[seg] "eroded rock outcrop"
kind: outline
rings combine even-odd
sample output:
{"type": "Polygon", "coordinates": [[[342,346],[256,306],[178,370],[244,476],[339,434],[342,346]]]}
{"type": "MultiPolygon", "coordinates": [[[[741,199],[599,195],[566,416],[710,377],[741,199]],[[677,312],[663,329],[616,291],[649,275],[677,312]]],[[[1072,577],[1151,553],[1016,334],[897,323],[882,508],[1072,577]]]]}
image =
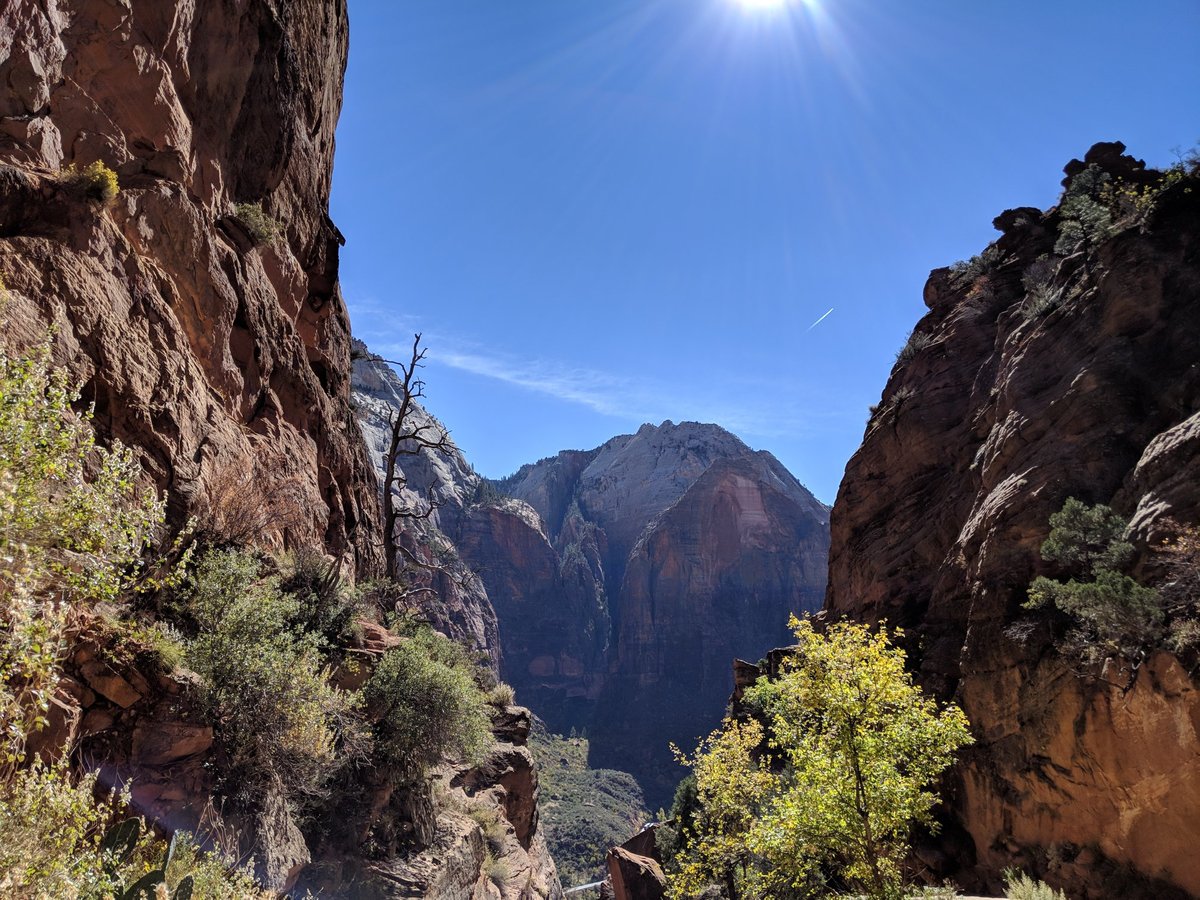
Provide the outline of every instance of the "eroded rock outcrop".
{"type": "MultiPolygon", "coordinates": [[[[1028,583],[1040,571],[1039,546],[1048,534],[1048,518],[1070,497],[1110,504],[1131,519],[1139,546],[1169,530],[1167,516],[1186,523],[1198,520],[1196,418],[1200,400],[1200,195],[1194,175],[1162,193],[1144,219],[1060,258],[1053,251],[1063,220],[1062,209],[1009,211],[995,221],[1003,234],[973,271],[934,270],[924,295],[931,312],[916,325],[917,341],[893,371],[859,449],[848,465],[833,512],[828,611],[905,628],[924,684],[963,705],[979,743],[965,754],[950,801],[950,835],[965,839],[957,850],[929,858],[968,884],[1012,864],[1036,872],[1082,898],[1200,896],[1200,819],[1200,692],[1183,664],[1165,651],[1149,657],[1130,686],[1129,675],[1083,670],[1054,651],[1057,624],[1021,609],[1028,583]]],[[[1069,179],[1094,164],[1118,183],[1143,187],[1158,178],[1116,145],[1100,145],[1067,169],[1069,179]]]]}
{"type": "MultiPolygon", "coordinates": [[[[824,591],[828,511],[769,453],[752,451],[735,436],[714,425],[667,422],[615,438],[593,451],[568,451],[524,468],[497,486],[536,511],[540,527],[523,532],[500,521],[467,523],[463,553],[480,571],[499,616],[505,676],[555,731],[588,728],[593,765],[630,771],[640,780],[651,806],[668,803],[679,773],[667,747],[671,740],[687,745],[716,724],[730,688],[728,660],[737,655],[755,657],[785,638],[788,615],[816,608],[824,591]]],[[[491,519],[511,517],[513,512],[499,511],[491,519]]]]}
{"type": "Polygon", "coordinates": [[[167,491],[175,523],[192,513],[217,530],[253,522],[259,540],[275,547],[318,546],[341,559],[347,571],[375,572],[381,563],[374,478],[349,406],[349,322],[337,285],[338,250],[343,238],[327,216],[335,126],[339,114],[348,29],[345,5],[315,0],[187,3],[105,0],[72,3],[14,0],[0,16],[0,270],[10,291],[5,326],[8,341],[26,343],[54,326],[54,360],[70,368],[103,436],[134,446],[159,487],[167,491]],[[64,166],[85,167],[97,161],[117,172],[121,193],[108,203],[90,199],[62,178],[64,166]],[[279,227],[278,236],[255,246],[237,203],[257,204],[279,227]]]}

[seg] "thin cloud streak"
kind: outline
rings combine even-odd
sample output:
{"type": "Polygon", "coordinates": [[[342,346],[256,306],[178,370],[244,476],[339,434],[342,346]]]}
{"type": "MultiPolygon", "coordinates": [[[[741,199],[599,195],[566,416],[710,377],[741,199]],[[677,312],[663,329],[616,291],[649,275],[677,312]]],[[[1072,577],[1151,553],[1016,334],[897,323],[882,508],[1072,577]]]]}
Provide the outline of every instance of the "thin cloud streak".
{"type": "Polygon", "coordinates": [[[645,422],[658,423],[666,419],[715,423],[744,437],[771,438],[825,435],[852,414],[846,410],[831,408],[827,394],[803,391],[803,384],[788,396],[779,397],[777,382],[743,378],[733,373],[718,385],[695,379],[693,389],[648,378],[637,378],[571,365],[559,360],[532,359],[495,351],[477,342],[420,326],[431,324],[418,317],[387,314],[383,305],[361,297],[354,302],[355,332],[365,338],[371,350],[389,359],[406,359],[412,344],[396,340],[397,332],[423,331],[423,345],[428,351],[427,364],[432,367],[441,366],[565,402],[572,403],[635,426],[645,422]]]}
{"type": "Polygon", "coordinates": [[[834,308],[831,308],[808,327],[807,332],[812,330],[829,316],[834,310],[834,308]]]}

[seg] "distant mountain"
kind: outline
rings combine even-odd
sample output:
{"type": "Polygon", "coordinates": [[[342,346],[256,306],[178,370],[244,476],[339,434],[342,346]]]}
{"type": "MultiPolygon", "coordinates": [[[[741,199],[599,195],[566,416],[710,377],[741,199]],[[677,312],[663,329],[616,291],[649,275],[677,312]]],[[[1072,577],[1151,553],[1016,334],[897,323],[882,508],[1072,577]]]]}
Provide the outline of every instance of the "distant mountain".
{"type": "MultiPolygon", "coordinates": [[[[672,740],[686,745],[715,726],[732,685],[731,662],[736,656],[756,659],[786,638],[788,614],[819,609],[825,591],[830,512],[768,452],[757,452],[717,425],[666,422],[613,438],[595,450],[564,452],[523,467],[510,477],[491,483],[477,475],[457,450],[440,460],[423,453],[403,460],[410,502],[432,490],[444,503],[422,528],[451,548],[444,555],[460,575],[469,568],[480,576],[468,590],[457,583],[436,607],[436,616],[499,660],[500,674],[554,731],[588,730],[593,765],[630,771],[641,781],[651,806],[668,803],[679,772],[667,747],[672,740]]],[[[381,463],[387,410],[396,403],[395,376],[380,360],[360,353],[353,382],[362,424],[377,464],[381,463]]]]}

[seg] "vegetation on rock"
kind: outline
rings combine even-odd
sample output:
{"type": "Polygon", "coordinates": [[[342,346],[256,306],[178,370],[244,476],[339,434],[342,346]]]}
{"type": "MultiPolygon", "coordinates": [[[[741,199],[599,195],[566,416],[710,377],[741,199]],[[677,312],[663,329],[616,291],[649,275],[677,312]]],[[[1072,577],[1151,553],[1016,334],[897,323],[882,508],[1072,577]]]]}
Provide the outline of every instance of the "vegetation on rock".
{"type": "Polygon", "coordinates": [[[1050,534],[1041,547],[1042,560],[1055,566],[1066,580],[1039,576],[1030,584],[1026,609],[1054,607],[1071,617],[1074,624],[1065,641],[1063,649],[1093,664],[1117,656],[1137,666],[1154,648],[1166,646],[1181,652],[1197,645],[1197,598],[1193,570],[1200,551],[1195,529],[1182,529],[1178,536],[1155,549],[1165,593],[1146,586],[1127,574],[1135,558],[1135,547],[1126,539],[1127,521],[1103,504],[1089,506],[1075,498],[1068,498],[1061,510],[1050,517],[1050,534]]]}
{"type": "Polygon", "coordinates": [[[117,173],[98,160],[81,169],[72,164],[62,170],[59,177],[63,184],[78,192],[87,199],[100,203],[108,203],[120,193],[117,173]]]}
{"type": "Polygon", "coordinates": [[[238,221],[242,224],[254,245],[258,246],[271,242],[279,234],[280,224],[263,210],[261,203],[244,202],[236,204],[235,213],[238,221]]]}
{"type": "Polygon", "coordinates": [[[163,543],[164,503],[142,486],[142,470],[131,450],[98,447],[88,417],[72,411],[75,395],[65,374],[51,367],[48,343],[21,355],[0,348],[0,832],[0,897],[138,895],[161,888],[178,897],[250,897],[259,891],[247,876],[228,872],[222,861],[199,854],[181,833],[173,852],[141,826],[118,861],[106,845],[106,829],[128,803],[128,797],[97,798],[95,776],[74,777],[69,748],[48,748],[60,762],[45,764],[26,752],[27,740],[44,728],[67,662],[85,636],[116,667],[154,650],[161,669],[187,666],[197,675],[186,702],[213,727],[214,748],[205,765],[214,775],[218,798],[246,823],[273,801],[293,817],[320,811],[341,772],[381,765],[394,780],[417,779],[445,755],[476,760],[491,740],[483,674],[465,650],[429,628],[410,628],[377,660],[362,692],[337,686],[327,677],[356,637],[365,602],[324,559],[299,552],[278,561],[234,546],[189,551],[172,544],[171,564],[151,548],[163,543]]]}
{"type": "Polygon", "coordinates": [[[376,758],[392,771],[395,780],[420,778],[443,757],[450,756],[466,761],[477,762],[491,741],[490,720],[485,710],[485,699],[475,679],[475,668],[460,645],[424,626],[381,657],[363,691],[365,701],[373,710],[376,758]]]}
{"type": "Polygon", "coordinates": [[[698,895],[710,885],[720,885],[729,898],[808,897],[849,890],[875,897],[903,896],[903,869],[911,828],[918,823],[933,827],[934,787],[958,749],[972,742],[964,714],[953,705],[940,708],[920,692],[905,669],[905,655],[882,633],[872,633],[866,626],[838,622],[819,634],[809,620],[791,621],[798,644],[775,681],[763,678],[746,693],[746,703],[760,712],[761,719],[729,720],[691,755],[677,754],[695,775],[696,805],[693,825],[683,827],[680,850],[671,865],[670,895],[677,900],[698,895]]]}
{"type": "Polygon", "coordinates": [[[589,744],[586,737],[550,734],[539,721],[531,734],[530,747],[538,764],[540,813],[548,844],[564,885],[583,884],[603,877],[605,856],[609,848],[620,844],[637,832],[648,818],[641,789],[630,774],[616,770],[591,768],[588,764],[589,744]]]}

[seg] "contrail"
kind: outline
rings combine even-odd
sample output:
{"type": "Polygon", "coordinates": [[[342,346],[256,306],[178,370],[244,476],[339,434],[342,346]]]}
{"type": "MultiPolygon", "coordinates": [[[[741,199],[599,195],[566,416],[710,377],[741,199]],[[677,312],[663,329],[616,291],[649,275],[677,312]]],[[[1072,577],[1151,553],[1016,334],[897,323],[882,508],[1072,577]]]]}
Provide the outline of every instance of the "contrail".
{"type": "Polygon", "coordinates": [[[834,308],[831,308],[815,321],[811,324],[807,330],[810,331],[818,325],[828,317],[834,310],[834,308]]]}

